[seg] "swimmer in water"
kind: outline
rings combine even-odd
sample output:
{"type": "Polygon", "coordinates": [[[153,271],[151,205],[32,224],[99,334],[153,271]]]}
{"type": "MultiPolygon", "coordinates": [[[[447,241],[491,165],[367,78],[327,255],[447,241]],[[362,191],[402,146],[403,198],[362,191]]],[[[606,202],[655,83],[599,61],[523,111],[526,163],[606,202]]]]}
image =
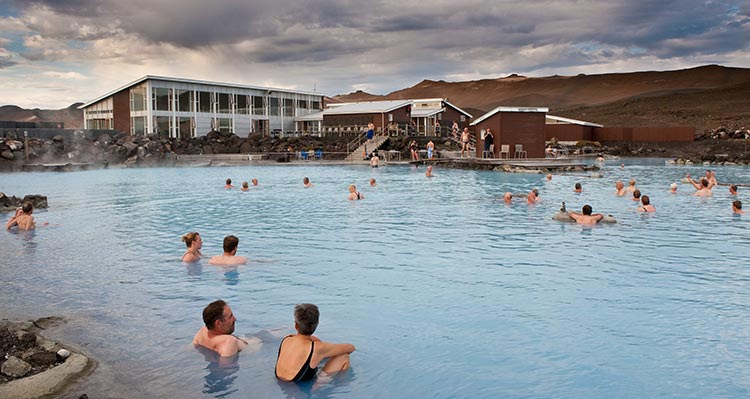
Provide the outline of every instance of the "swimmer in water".
{"type": "Polygon", "coordinates": [[[202,241],[201,237],[198,232],[191,232],[182,236],[182,241],[186,243],[187,249],[182,258],[182,262],[190,263],[195,262],[201,259],[202,255],[200,251],[202,247],[202,241]]]}
{"type": "Polygon", "coordinates": [[[310,181],[308,177],[304,177],[303,180],[303,184],[305,188],[313,187],[313,185],[310,181]]]}
{"type": "Polygon", "coordinates": [[[677,189],[678,187],[677,183],[672,183],[671,185],[670,183],[670,188],[669,192],[673,194],[675,194],[677,193],[677,189]]]}
{"type": "Polygon", "coordinates": [[[582,207],[582,213],[578,213],[570,211],[566,213],[572,218],[579,224],[592,225],[597,223],[603,219],[604,215],[598,213],[596,214],[592,214],[592,207],[587,204],[582,207]]]}
{"type": "Polygon", "coordinates": [[[350,190],[350,194],[348,197],[349,200],[360,200],[366,198],[361,193],[356,190],[356,186],[354,184],[350,184],[348,188],[349,192],[350,190]]]}
{"type": "Polygon", "coordinates": [[[371,178],[370,181],[370,186],[373,187],[377,185],[376,179],[375,178],[371,178]]]}
{"type": "Polygon", "coordinates": [[[210,259],[209,264],[216,265],[238,265],[247,263],[247,258],[242,256],[236,256],[239,239],[232,235],[224,237],[223,245],[224,253],[221,255],[214,256],[210,259]]]}
{"type": "Polygon", "coordinates": [[[432,171],[433,167],[431,164],[429,167],[428,165],[425,175],[427,177],[433,177],[432,171]]]}
{"type": "Polygon", "coordinates": [[[196,333],[193,340],[193,344],[197,346],[199,345],[217,353],[222,357],[230,357],[235,355],[246,347],[248,343],[243,339],[232,335],[235,329],[236,318],[233,314],[231,309],[225,301],[221,300],[217,300],[206,306],[203,311],[203,320],[205,325],[196,333]]]}
{"type": "Polygon", "coordinates": [[[16,210],[15,215],[10,218],[6,224],[6,229],[8,230],[16,226],[18,230],[33,230],[36,228],[36,224],[32,215],[33,213],[33,204],[27,200],[22,206],[16,210]]]}
{"type": "Polygon", "coordinates": [[[232,181],[231,178],[227,178],[229,179],[226,179],[225,189],[230,189],[235,187],[232,185],[232,181]]]}
{"type": "Polygon", "coordinates": [[[540,201],[539,197],[539,193],[538,189],[535,188],[531,190],[527,196],[527,203],[530,204],[534,204],[540,201]]]}
{"type": "Polygon", "coordinates": [[[742,204],[740,200],[736,200],[732,202],[732,208],[733,214],[740,215],[745,213],[746,212],[742,210],[742,204]]]}
{"type": "Polygon", "coordinates": [[[655,212],[656,210],[654,206],[650,204],[650,198],[646,195],[642,195],[641,200],[642,206],[637,209],[638,211],[643,212],[655,212]]]}
{"type": "Polygon", "coordinates": [[[623,196],[627,193],[626,192],[624,188],[624,183],[621,181],[616,181],[616,195],[619,196],[623,196]]]}
{"type": "Polygon", "coordinates": [[[582,193],[582,187],[581,183],[576,183],[574,187],[574,192],[577,193],[582,193]]]}
{"type": "Polygon", "coordinates": [[[507,204],[511,204],[512,202],[512,193],[508,192],[506,192],[503,197],[504,202],[507,204]]]}
{"type": "Polygon", "coordinates": [[[249,191],[249,187],[248,182],[246,182],[246,181],[242,183],[241,191],[249,191]]]}

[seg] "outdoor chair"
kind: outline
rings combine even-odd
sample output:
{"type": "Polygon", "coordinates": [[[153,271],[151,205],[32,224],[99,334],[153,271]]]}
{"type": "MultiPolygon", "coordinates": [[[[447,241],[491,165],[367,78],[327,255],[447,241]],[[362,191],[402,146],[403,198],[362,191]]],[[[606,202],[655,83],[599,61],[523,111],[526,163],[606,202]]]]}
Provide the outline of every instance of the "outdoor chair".
{"type": "Polygon", "coordinates": [[[499,156],[501,160],[504,156],[509,159],[510,155],[509,154],[509,145],[501,145],[501,148],[499,156]]]}
{"type": "Polygon", "coordinates": [[[527,158],[527,151],[523,150],[523,148],[522,144],[516,144],[515,147],[515,152],[514,157],[517,158],[527,158]]]}
{"type": "Polygon", "coordinates": [[[319,149],[315,151],[315,158],[319,160],[322,160],[323,158],[323,151],[319,149]]]}
{"type": "Polygon", "coordinates": [[[308,152],[304,150],[301,150],[299,154],[301,159],[303,160],[307,160],[308,158],[308,152]]]}
{"type": "Polygon", "coordinates": [[[483,151],[483,153],[482,157],[485,158],[494,158],[494,144],[490,144],[489,149],[488,151],[483,151]]]}

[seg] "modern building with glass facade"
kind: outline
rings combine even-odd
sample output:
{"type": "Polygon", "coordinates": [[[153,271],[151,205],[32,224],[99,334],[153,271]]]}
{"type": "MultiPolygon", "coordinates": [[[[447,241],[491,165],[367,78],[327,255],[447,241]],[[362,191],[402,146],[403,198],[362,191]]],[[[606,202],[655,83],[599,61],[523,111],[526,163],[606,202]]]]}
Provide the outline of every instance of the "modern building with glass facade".
{"type": "Polygon", "coordinates": [[[253,132],[268,133],[275,130],[288,131],[296,130],[295,118],[318,112],[323,109],[323,95],[316,93],[264,87],[237,85],[214,82],[155,76],[148,75],[82,105],[85,129],[112,129],[136,135],[156,134],[166,137],[193,137],[205,135],[212,130],[234,133],[243,137],[253,132]]]}

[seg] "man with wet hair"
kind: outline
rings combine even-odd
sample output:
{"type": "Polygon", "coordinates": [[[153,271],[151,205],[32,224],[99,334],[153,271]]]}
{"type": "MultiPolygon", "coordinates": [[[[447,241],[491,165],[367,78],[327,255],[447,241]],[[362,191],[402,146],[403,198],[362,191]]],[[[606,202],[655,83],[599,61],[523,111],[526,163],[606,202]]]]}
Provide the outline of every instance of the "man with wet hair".
{"type": "Polygon", "coordinates": [[[34,230],[36,226],[34,219],[32,215],[33,211],[33,205],[30,201],[25,201],[21,207],[17,209],[14,216],[10,218],[6,224],[6,229],[10,229],[16,226],[18,230],[34,230]]]}
{"type": "Polygon", "coordinates": [[[729,187],[729,191],[730,195],[737,195],[738,193],[738,186],[735,184],[731,184],[729,187]]]}
{"type": "Polygon", "coordinates": [[[641,194],[640,190],[636,189],[637,190],[633,191],[633,196],[632,200],[635,201],[640,201],[641,199],[641,194]]]}
{"type": "Polygon", "coordinates": [[[235,265],[244,264],[247,262],[247,258],[242,256],[236,256],[239,239],[232,235],[224,237],[223,245],[224,253],[221,255],[214,256],[210,259],[209,264],[216,265],[235,265]]]}
{"type": "Polygon", "coordinates": [[[732,206],[733,214],[735,214],[740,215],[745,213],[746,212],[742,210],[742,204],[740,200],[736,200],[732,202],[732,206]]]}
{"type": "Polygon", "coordinates": [[[225,184],[225,189],[230,189],[235,187],[232,185],[232,181],[231,178],[227,178],[225,184]]]}
{"type": "Polygon", "coordinates": [[[650,198],[646,195],[642,195],[641,200],[642,206],[637,209],[638,211],[643,212],[655,212],[656,208],[652,205],[650,203],[650,198]]]}
{"type": "Polygon", "coordinates": [[[590,225],[595,224],[602,220],[604,216],[603,214],[592,214],[592,207],[587,204],[582,207],[582,212],[581,214],[570,211],[567,212],[569,216],[575,220],[579,224],[585,224],[590,225]]]}
{"type": "MultiPolygon", "coordinates": [[[[696,182],[695,180],[691,178],[690,174],[687,174],[686,177],[691,184],[695,187],[696,191],[695,196],[706,197],[712,196],[712,192],[711,190],[714,185],[711,179],[705,177],[700,179],[700,182],[696,182]]],[[[706,173],[707,176],[713,177],[713,181],[715,181],[715,178],[709,169],[706,173]]]]}
{"type": "Polygon", "coordinates": [[[574,192],[578,193],[582,193],[582,187],[581,183],[577,182],[579,183],[575,183],[574,190],[574,192]]]}
{"type": "Polygon", "coordinates": [[[247,346],[247,341],[233,335],[236,319],[227,303],[222,300],[216,300],[205,307],[203,311],[203,320],[205,325],[196,334],[193,340],[193,344],[202,346],[217,353],[223,357],[233,356],[243,349],[247,346]]]}

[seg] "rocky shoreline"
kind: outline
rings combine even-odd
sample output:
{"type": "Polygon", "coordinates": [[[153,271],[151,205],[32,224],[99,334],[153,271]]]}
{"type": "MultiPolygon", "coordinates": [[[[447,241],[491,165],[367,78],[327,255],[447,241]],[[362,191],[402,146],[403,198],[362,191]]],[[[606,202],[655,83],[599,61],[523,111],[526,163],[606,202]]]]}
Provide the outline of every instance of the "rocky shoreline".
{"type": "Polygon", "coordinates": [[[95,363],[83,355],[64,345],[49,340],[40,335],[42,331],[65,322],[61,317],[46,317],[35,320],[23,322],[16,322],[5,319],[0,320],[0,398],[30,398],[47,397],[56,394],[75,381],[93,370],[95,363]]]}
{"type": "MultiPolygon", "coordinates": [[[[212,132],[204,136],[189,139],[163,138],[155,136],[137,137],[122,133],[114,135],[104,134],[96,138],[76,137],[67,139],[59,135],[50,140],[28,138],[28,149],[23,141],[13,137],[0,138],[0,171],[21,171],[30,164],[90,165],[94,167],[120,166],[125,167],[177,166],[179,156],[189,154],[246,154],[253,153],[274,154],[268,160],[287,163],[290,159],[297,159],[293,155],[302,150],[322,150],[327,160],[342,160],[353,147],[351,137],[273,137],[256,134],[243,138],[231,133],[212,132]]],[[[750,165],[750,130],[730,131],[722,127],[708,132],[699,134],[694,142],[609,142],[605,143],[582,141],[570,146],[565,146],[552,142],[556,147],[572,155],[596,155],[630,157],[651,157],[670,158],[682,163],[706,163],[716,165],[750,165]]],[[[413,139],[417,141],[420,148],[424,148],[429,140],[434,141],[438,151],[459,151],[458,144],[445,137],[415,137],[399,136],[390,138],[380,149],[401,152],[401,159],[409,159],[408,143],[413,139]]]]}

